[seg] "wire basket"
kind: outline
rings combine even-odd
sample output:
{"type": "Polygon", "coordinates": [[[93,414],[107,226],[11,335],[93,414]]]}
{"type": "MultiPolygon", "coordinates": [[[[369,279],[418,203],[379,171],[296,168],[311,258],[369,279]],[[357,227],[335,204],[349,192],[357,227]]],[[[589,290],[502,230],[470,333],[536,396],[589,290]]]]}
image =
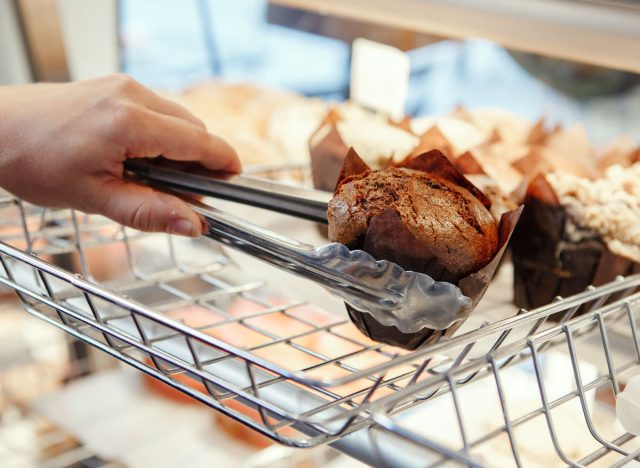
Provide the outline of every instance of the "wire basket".
{"type": "Polygon", "coordinates": [[[604,432],[592,415],[593,393],[617,395],[625,379],[640,367],[637,328],[639,275],[627,277],[529,312],[522,310],[517,315],[411,353],[371,341],[359,334],[347,319],[306,302],[290,300],[264,282],[247,279],[247,268],[236,265],[215,242],[206,239],[194,241],[131,231],[102,218],[65,210],[45,210],[7,196],[0,200],[0,284],[16,292],[28,312],[273,439],[290,446],[309,447],[325,443],[374,465],[407,466],[441,465],[448,462],[495,465],[492,454],[503,453],[512,465],[528,461],[524,439],[540,435],[549,441],[554,461],[564,464],[585,465],[605,460],[613,463],[631,460],[638,455],[636,438],[617,427],[618,433],[604,432]],[[578,404],[579,427],[585,430],[585,442],[579,453],[566,451],[558,420],[565,406],[578,404]],[[567,388],[549,387],[559,376],[548,374],[548,358],[560,349],[569,356],[561,373],[567,388]],[[582,348],[585,344],[602,364],[596,373],[583,373],[582,348]],[[476,427],[473,407],[493,405],[493,424],[476,427]],[[527,374],[527,384],[514,386],[510,373],[527,374]],[[469,390],[481,384],[483,400],[469,390]],[[114,272],[105,267],[117,264],[114,272]]]}

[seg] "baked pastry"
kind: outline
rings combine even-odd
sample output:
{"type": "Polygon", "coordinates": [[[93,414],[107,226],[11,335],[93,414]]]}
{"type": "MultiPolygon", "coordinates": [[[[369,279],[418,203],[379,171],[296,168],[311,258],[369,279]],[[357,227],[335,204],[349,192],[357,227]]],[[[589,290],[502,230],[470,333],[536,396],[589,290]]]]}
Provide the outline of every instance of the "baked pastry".
{"type": "MultiPolygon", "coordinates": [[[[500,226],[489,210],[490,203],[486,196],[462,175],[441,151],[434,150],[384,170],[371,170],[352,148],[345,161],[338,184],[328,208],[329,237],[331,241],[343,243],[353,250],[358,249],[364,250],[379,260],[388,260],[408,270],[424,273],[436,280],[456,284],[475,305],[485,291],[502,254],[517,217],[518,212],[511,212],[502,217],[500,226]]],[[[402,333],[397,327],[381,325],[371,313],[358,311],[347,305],[350,316],[359,329],[374,340],[410,349],[435,340],[446,332],[426,328],[417,333],[402,333]]],[[[451,334],[459,325],[459,321],[446,331],[451,334]]]]}
{"type": "Polygon", "coordinates": [[[223,136],[226,140],[236,151],[240,160],[242,161],[243,166],[249,167],[254,166],[262,166],[267,167],[281,165],[288,162],[284,155],[278,147],[268,140],[250,133],[230,133],[223,136]]]}
{"type": "Polygon", "coordinates": [[[349,148],[354,148],[365,162],[371,167],[377,169],[383,169],[395,163],[399,163],[408,157],[419,143],[419,138],[415,135],[386,119],[357,107],[352,104],[331,109],[320,126],[310,139],[310,153],[313,184],[316,189],[328,191],[333,191],[349,148]]]}
{"type": "Polygon", "coordinates": [[[491,203],[490,212],[498,222],[504,213],[514,210],[518,208],[518,198],[517,194],[506,191],[491,178],[486,175],[480,174],[465,174],[465,177],[481,190],[484,195],[488,198],[491,203]]]}
{"type": "Polygon", "coordinates": [[[557,296],[566,297],[583,291],[590,285],[598,286],[613,280],[619,275],[625,275],[637,272],[640,259],[640,164],[635,164],[628,168],[613,166],[608,169],[604,177],[592,180],[561,172],[555,172],[536,177],[528,187],[523,216],[512,242],[514,270],[515,304],[529,310],[549,303],[557,296]]]}
{"type": "Polygon", "coordinates": [[[177,102],[188,109],[203,121],[209,131],[226,139],[236,150],[244,166],[259,165],[275,165],[309,159],[306,147],[309,136],[318,126],[326,111],[326,105],[319,100],[309,99],[299,94],[247,84],[230,84],[213,80],[190,87],[179,94],[164,93],[164,96],[177,102]]]}
{"type": "Polygon", "coordinates": [[[236,83],[232,84],[219,81],[208,81],[191,86],[178,95],[165,94],[171,99],[175,100],[203,120],[209,131],[223,135],[231,133],[250,133],[257,136],[266,137],[269,123],[269,118],[274,110],[287,103],[305,98],[293,93],[246,83],[236,83]]]}
{"type": "Polygon", "coordinates": [[[310,156],[309,140],[321,124],[327,113],[328,107],[327,103],[319,99],[302,99],[285,103],[273,111],[269,117],[269,122],[267,130],[267,139],[272,142],[281,154],[286,158],[287,162],[291,162],[308,164],[310,156]]]}
{"type": "MultiPolygon", "coordinates": [[[[351,248],[357,248],[366,237],[372,219],[390,209],[398,215],[402,224],[413,236],[416,249],[411,258],[404,259],[404,269],[422,271],[430,275],[445,276],[453,281],[485,266],[494,257],[498,243],[497,223],[483,202],[488,203],[487,199],[469,183],[467,187],[428,172],[409,167],[393,167],[380,171],[366,171],[346,179],[337,187],[328,209],[329,241],[342,243],[351,248]]],[[[398,263],[399,258],[385,258],[398,263]]]]}

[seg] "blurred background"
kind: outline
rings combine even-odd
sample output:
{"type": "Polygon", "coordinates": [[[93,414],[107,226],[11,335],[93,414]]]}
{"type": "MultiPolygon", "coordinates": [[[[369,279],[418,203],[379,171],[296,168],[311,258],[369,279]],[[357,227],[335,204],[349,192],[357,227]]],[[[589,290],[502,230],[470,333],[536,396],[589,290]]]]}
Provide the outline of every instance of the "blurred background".
{"type": "MultiPolygon", "coordinates": [[[[471,109],[491,107],[509,111],[531,122],[544,118],[546,127],[581,125],[594,145],[605,145],[622,135],[638,144],[640,137],[640,10],[635,2],[596,0],[495,0],[490,5],[472,0],[331,1],[297,0],[0,0],[0,85],[85,79],[124,71],[151,88],[179,99],[182,92],[204,86],[205,92],[191,94],[188,103],[200,110],[218,96],[205,86],[208,82],[243,83],[281,90],[324,101],[344,101],[352,98],[353,42],[362,37],[401,51],[408,62],[407,89],[403,112],[413,117],[444,115],[461,106],[471,109]]],[[[201,405],[180,403],[162,384],[156,384],[155,400],[138,372],[123,369],[111,358],[26,315],[13,294],[0,288],[0,466],[156,466],[212,466],[237,466],[356,467],[362,464],[323,447],[311,452],[271,444],[201,405]]],[[[273,152],[286,148],[297,132],[307,134],[291,145],[293,154],[307,148],[308,135],[327,110],[308,100],[308,108],[294,106],[279,114],[287,131],[269,121],[268,137],[287,140],[273,152]],[[295,126],[299,114],[305,125],[295,126]]],[[[120,263],[100,279],[112,280],[122,274],[123,259],[108,251],[93,262],[101,267],[116,259],[120,263]]],[[[244,143],[251,153],[254,144],[264,150],[265,139],[250,139],[244,134],[234,144],[244,143]]],[[[251,112],[251,91],[233,89],[244,96],[243,113],[251,112]]],[[[70,263],[69,257],[48,259],[57,264],[70,263]]],[[[247,119],[246,128],[266,126],[247,119]]],[[[225,114],[212,112],[211,120],[224,119],[225,114]]],[[[231,98],[223,111],[236,111],[231,98]]],[[[239,122],[232,114],[229,126],[239,122]]]]}
{"type": "MultiPolygon", "coordinates": [[[[618,55],[633,56],[640,42],[629,32],[638,10],[631,1],[574,2],[541,0],[524,2],[521,13],[502,1],[476,11],[472,2],[457,0],[449,7],[457,17],[442,13],[442,31],[457,36],[469,34],[460,41],[424,31],[438,28],[428,23],[409,29],[412,4],[433,4],[436,14],[443,2],[405,2],[397,8],[402,23],[402,6],[406,3],[407,28],[372,22],[378,2],[369,9],[357,4],[345,16],[317,13],[318,2],[190,0],[182,2],[167,0],[92,0],[1,0],[0,5],[0,83],[84,78],[122,70],[155,89],[175,91],[214,78],[237,82],[251,82],[332,100],[343,100],[349,97],[351,46],[354,39],[362,36],[406,51],[410,60],[410,82],[405,111],[412,116],[443,115],[459,104],[473,108],[490,106],[510,110],[532,121],[545,116],[549,125],[583,122],[595,144],[601,144],[622,133],[634,134],[640,122],[640,91],[637,74],[509,50],[492,41],[473,37],[475,26],[484,37],[508,38],[500,42],[560,55],[592,58],[594,62],[614,62],[632,70],[634,65],[618,55]],[[559,39],[550,33],[548,43],[535,44],[537,15],[552,18],[567,33],[559,39]],[[582,6],[595,4],[604,11],[581,11],[582,6]],[[580,27],[591,28],[593,37],[583,37],[580,27]],[[524,18],[523,31],[515,31],[524,18]],[[10,19],[19,17],[21,25],[10,19]]],[[[544,37],[544,31],[538,31],[537,38],[544,37]]]]}

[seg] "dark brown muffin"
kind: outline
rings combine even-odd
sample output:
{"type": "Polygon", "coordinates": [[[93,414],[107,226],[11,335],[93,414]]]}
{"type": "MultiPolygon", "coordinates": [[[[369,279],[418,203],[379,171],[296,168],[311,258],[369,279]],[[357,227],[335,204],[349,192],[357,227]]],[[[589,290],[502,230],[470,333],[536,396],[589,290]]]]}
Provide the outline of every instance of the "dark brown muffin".
{"type": "MultiPolygon", "coordinates": [[[[443,268],[456,279],[480,269],[491,261],[498,249],[498,234],[497,223],[483,203],[466,189],[448,180],[422,171],[404,168],[390,168],[380,171],[370,171],[353,176],[343,181],[336,190],[328,209],[329,237],[331,241],[343,243],[351,248],[357,248],[362,245],[372,219],[389,209],[393,209],[416,241],[414,246],[409,246],[414,258],[429,257],[436,268],[443,268]]],[[[406,269],[416,268],[410,258],[400,264],[406,269]]],[[[388,240],[393,242],[394,234],[388,232],[388,240]]],[[[384,258],[395,262],[398,258],[384,258]]]]}
{"type": "Polygon", "coordinates": [[[395,325],[384,325],[369,311],[356,309],[349,304],[345,304],[352,321],[361,332],[374,340],[411,350],[432,343],[455,332],[481,299],[499,263],[522,209],[513,210],[503,214],[498,224],[489,211],[492,203],[481,191],[459,172],[441,151],[433,150],[413,158],[408,158],[397,166],[379,171],[372,171],[351,148],[345,159],[327,215],[331,240],[346,244],[351,249],[361,249],[379,260],[388,260],[407,270],[427,274],[435,281],[453,283],[471,302],[459,305],[462,318],[441,331],[425,327],[415,332],[405,333],[395,325]]]}
{"type": "Polygon", "coordinates": [[[358,310],[348,303],[345,304],[351,320],[362,333],[377,341],[411,350],[435,342],[444,336],[453,334],[473,310],[485,292],[503,254],[521,210],[517,209],[503,214],[498,223],[490,213],[491,203],[483,193],[458,171],[441,151],[433,150],[413,158],[408,158],[397,166],[375,172],[351,149],[346,156],[328,212],[330,240],[345,243],[351,250],[362,249],[378,260],[387,260],[400,266],[405,270],[428,274],[434,281],[455,284],[470,301],[460,305],[461,318],[442,331],[425,327],[415,332],[403,332],[395,325],[383,325],[375,315],[365,310],[358,310]]]}

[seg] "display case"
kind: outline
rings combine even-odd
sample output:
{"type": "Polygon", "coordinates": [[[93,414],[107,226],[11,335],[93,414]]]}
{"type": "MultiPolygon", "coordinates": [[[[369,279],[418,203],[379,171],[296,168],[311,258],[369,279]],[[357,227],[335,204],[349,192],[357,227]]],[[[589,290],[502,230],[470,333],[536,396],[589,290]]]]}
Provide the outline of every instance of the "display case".
{"type": "MultiPolygon", "coordinates": [[[[188,240],[134,231],[95,215],[32,206],[7,194],[0,199],[0,285],[16,293],[26,312],[63,331],[90,353],[108,354],[133,371],[112,380],[92,380],[90,405],[76,401],[94,419],[75,424],[72,396],[38,406],[48,418],[71,431],[93,449],[124,437],[126,431],[113,422],[105,431],[90,428],[97,420],[126,412],[112,397],[122,388],[133,385],[139,392],[131,404],[146,408],[144,399],[151,394],[172,400],[198,402],[193,420],[186,412],[173,424],[194,428],[184,436],[195,439],[203,414],[228,416],[221,424],[239,440],[262,436],[256,443],[306,449],[328,446],[372,466],[620,466],[640,460],[640,440],[621,425],[615,401],[640,369],[638,323],[640,312],[640,274],[629,274],[527,311],[512,305],[513,267],[509,259],[502,264],[482,302],[461,329],[451,336],[411,351],[373,341],[359,332],[347,317],[342,303],[320,286],[210,239],[188,240]]],[[[544,1],[475,3],[464,1],[345,2],[275,1],[271,5],[431,35],[428,44],[440,37],[485,37],[514,49],[629,71],[640,72],[640,10],[631,2],[544,1]]],[[[240,109],[233,97],[251,95],[250,127],[266,133],[265,142],[228,133],[247,154],[267,154],[246,167],[251,176],[308,188],[312,183],[306,142],[326,109],[319,99],[281,94],[268,98],[232,84],[221,91],[217,84],[169,95],[183,104],[202,110],[205,121],[213,131],[229,130],[217,119],[223,113],[207,105],[226,92],[230,109],[240,109]],[[277,112],[279,125],[258,123],[257,116],[277,112]],[[290,102],[286,112],[271,105],[272,100],[290,102]]],[[[316,223],[226,201],[203,200],[297,240],[316,245],[326,241],[316,223]]],[[[135,424],[150,430],[143,410],[135,424]]],[[[335,455],[322,455],[312,463],[327,464],[335,455]]],[[[267,456],[253,461],[257,467],[274,460],[267,456]]],[[[229,115],[235,131],[243,116],[229,115]]],[[[290,452],[286,454],[296,467],[304,463],[290,452]]],[[[157,437],[172,428],[161,425],[157,437]]]]}

